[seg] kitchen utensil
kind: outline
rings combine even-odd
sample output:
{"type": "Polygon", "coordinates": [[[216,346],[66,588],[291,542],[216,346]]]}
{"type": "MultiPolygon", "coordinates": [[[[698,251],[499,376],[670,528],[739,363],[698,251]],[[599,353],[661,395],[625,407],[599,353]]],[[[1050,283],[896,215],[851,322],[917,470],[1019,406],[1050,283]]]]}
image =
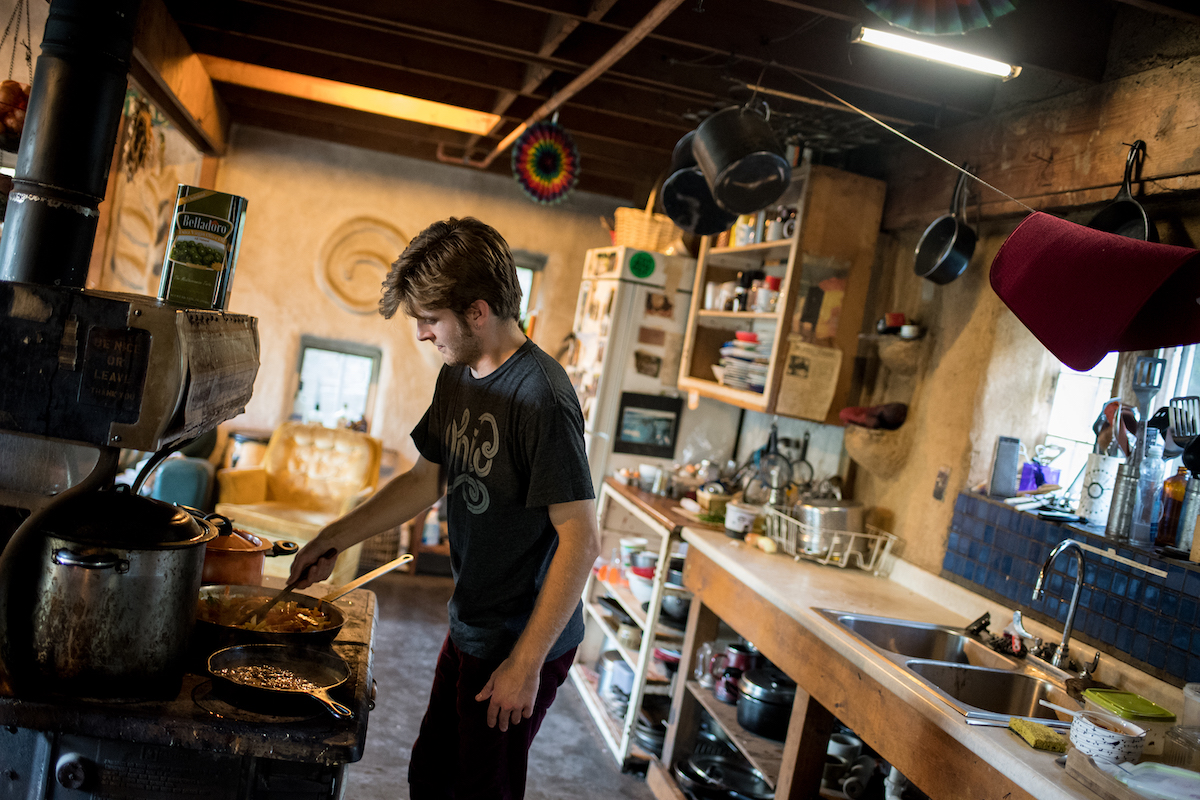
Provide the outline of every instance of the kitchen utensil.
{"type": "Polygon", "coordinates": [[[303,702],[308,698],[321,704],[337,719],[353,718],[353,710],[329,696],[329,692],[344,683],[350,676],[349,666],[341,657],[330,651],[310,649],[278,644],[252,644],[229,647],[212,654],[208,659],[207,668],[219,693],[226,695],[234,705],[283,709],[296,706],[296,700],[303,702]]]}
{"type": "Polygon", "coordinates": [[[730,228],[738,216],[721,208],[713,198],[707,182],[700,168],[694,165],[674,171],[663,183],[662,192],[663,211],[683,231],[701,236],[719,233],[730,228]]]}
{"type": "Polygon", "coordinates": [[[1190,477],[1185,492],[1176,539],[1176,547],[1189,553],[1194,540],[1194,533],[1198,515],[1200,515],[1200,480],[1197,476],[1200,471],[1200,434],[1192,439],[1184,449],[1182,455],[1183,464],[1190,470],[1190,477]]]}
{"type": "Polygon", "coordinates": [[[1139,420],[1142,424],[1138,438],[1138,442],[1129,463],[1131,471],[1137,470],[1145,457],[1146,442],[1149,437],[1146,433],[1150,402],[1162,386],[1166,363],[1165,359],[1139,355],[1135,364],[1132,382],[1132,389],[1138,402],[1139,420]]]}
{"type": "Polygon", "coordinates": [[[212,620],[220,618],[219,610],[230,603],[236,603],[245,598],[267,599],[269,591],[258,585],[209,585],[199,589],[195,638],[207,652],[237,644],[272,643],[317,647],[332,642],[340,632],[345,622],[345,614],[337,606],[307,594],[293,593],[290,599],[300,607],[319,610],[327,620],[326,628],[289,632],[278,632],[237,627],[212,620]]]}
{"type": "Polygon", "coordinates": [[[26,567],[32,571],[33,597],[22,599],[28,614],[22,626],[7,626],[5,663],[16,680],[28,679],[29,685],[69,695],[129,699],[175,695],[182,678],[200,584],[205,544],[218,535],[214,524],[195,517],[182,508],[124,491],[91,491],[58,504],[40,519],[36,562],[26,567]]]}
{"type": "Polygon", "coordinates": [[[739,725],[752,733],[782,742],[786,736],[797,684],[781,671],[773,667],[746,670],[738,682],[740,696],[737,703],[737,717],[739,725]]]}
{"type": "Polygon", "coordinates": [[[1200,432],[1200,396],[1186,396],[1182,397],[1170,398],[1168,406],[1168,414],[1172,438],[1176,443],[1185,448],[1200,432]]]}
{"type": "Polygon", "coordinates": [[[1157,755],[1162,752],[1166,732],[1176,724],[1176,714],[1133,692],[1116,689],[1088,688],[1082,693],[1086,711],[1111,714],[1123,721],[1137,726],[1145,732],[1144,751],[1146,755],[1157,755]]]}
{"type": "Polygon", "coordinates": [[[321,598],[323,602],[330,603],[373,580],[394,570],[400,566],[413,560],[413,555],[405,554],[366,573],[347,584],[333,590],[321,598]]]}
{"type": "Polygon", "coordinates": [[[1073,710],[1050,702],[1044,699],[1039,699],[1039,704],[1043,706],[1065,714],[1073,718],[1081,712],[1080,710],[1073,710]]]}
{"type": "Polygon", "coordinates": [[[235,528],[229,518],[216,514],[207,514],[204,518],[215,523],[219,535],[206,545],[201,583],[208,584],[243,585],[262,584],[265,558],[270,557],[294,555],[300,547],[294,542],[282,541],[271,542],[266,539],[235,528]]]}
{"type": "Polygon", "coordinates": [[[714,199],[721,208],[733,214],[751,214],[771,204],[783,194],[791,179],[791,168],[769,123],[769,107],[763,102],[764,113],[745,106],[732,106],[712,114],[699,125],[692,143],[693,153],[714,199]]]}
{"type": "Polygon", "coordinates": [[[1086,226],[1094,229],[1151,242],[1158,242],[1157,230],[1149,221],[1144,209],[1133,197],[1131,187],[1135,166],[1140,167],[1146,148],[1144,141],[1139,139],[1132,144],[1128,155],[1122,184],[1118,193],[1111,203],[1092,217],[1086,226]]]}
{"type": "MultiPolygon", "coordinates": [[[[234,622],[234,627],[239,627],[255,619],[262,620],[270,610],[281,601],[293,593],[300,582],[304,580],[313,567],[318,562],[312,562],[300,576],[290,582],[278,593],[265,602],[262,606],[250,610],[245,615],[234,622]]],[[[320,558],[335,558],[338,551],[334,548],[330,548],[320,558]]]]}
{"type": "Polygon", "coordinates": [[[721,797],[743,800],[773,800],[775,794],[760,772],[754,768],[740,754],[720,755],[709,755],[693,754],[688,760],[692,772],[708,791],[716,790],[722,792],[721,797]]]}
{"type": "MultiPolygon", "coordinates": [[[[864,507],[859,503],[832,498],[820,498],[806,497],[797,502],[793,508],[791,516],[800,522],[797,545],[797,553],[823,556],[829,551],[837,534],[843,532],[857,533],[864,531],[864,507]]],[[[867,541],[861,538],[855,542],[865,548],[867,541]]]]}
{"type": "Polygon", "coordinates": [[[960,276],[970,261],[976,245],[976,234],[966,223],[966,205],[969,192],[966,186],[967,174],[972,168],[965,163],[962,168],[967,172],[960,172],[952,197],[948,214],[939,217],[926,228],[915,251],[914,272],[919,276],[938,284],[947,284],[960,276]]]}

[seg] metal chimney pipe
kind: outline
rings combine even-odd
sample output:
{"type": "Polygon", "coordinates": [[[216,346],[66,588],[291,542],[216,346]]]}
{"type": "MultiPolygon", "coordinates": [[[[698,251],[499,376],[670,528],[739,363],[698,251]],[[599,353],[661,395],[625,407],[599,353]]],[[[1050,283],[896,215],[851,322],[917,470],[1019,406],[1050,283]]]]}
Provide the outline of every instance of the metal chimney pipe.
{"type": "Polygon", "coordinates": [[[98,222],[98,205],[104,198],[124,101],[139,0],[52,0],[27,112],[0,248],[0,280],[80,288],[84,287],[98,222]]]}

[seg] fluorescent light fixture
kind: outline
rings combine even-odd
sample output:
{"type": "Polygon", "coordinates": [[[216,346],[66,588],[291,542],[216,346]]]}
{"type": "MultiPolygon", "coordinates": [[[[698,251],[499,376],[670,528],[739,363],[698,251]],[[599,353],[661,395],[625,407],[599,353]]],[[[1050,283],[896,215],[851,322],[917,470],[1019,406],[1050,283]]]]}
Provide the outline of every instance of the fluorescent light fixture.
{"type": "Polygon", "coordinates": [[[200,55],[201,62],[212,80],[410,121],[481,135],[489,134],[502,119],[498,115],[397,94],[206,55],[200,55]]]}
{"type": "Polygon", "coordinates": [[[1009,64],[880,30],[857,26],[851,34],[851,43],[861,43],[890,50],[928,60],[999,77],[1006,80],[1016,77],[1021,72],[1021,67],[1009,64]]]}

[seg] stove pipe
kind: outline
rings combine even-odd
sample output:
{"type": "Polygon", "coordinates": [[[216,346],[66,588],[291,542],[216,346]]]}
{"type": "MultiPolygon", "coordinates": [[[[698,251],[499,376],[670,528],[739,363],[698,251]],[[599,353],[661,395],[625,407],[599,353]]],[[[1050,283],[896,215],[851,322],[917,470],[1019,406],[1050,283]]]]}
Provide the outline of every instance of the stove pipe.
{"type": "Polygon", "coordinates": [[[0,247],[0,280],[82,288],[85,284],[98,221],[98,205],[104,198],[125,96],[139,0],[52,0],[29,102],[0,247]]]}

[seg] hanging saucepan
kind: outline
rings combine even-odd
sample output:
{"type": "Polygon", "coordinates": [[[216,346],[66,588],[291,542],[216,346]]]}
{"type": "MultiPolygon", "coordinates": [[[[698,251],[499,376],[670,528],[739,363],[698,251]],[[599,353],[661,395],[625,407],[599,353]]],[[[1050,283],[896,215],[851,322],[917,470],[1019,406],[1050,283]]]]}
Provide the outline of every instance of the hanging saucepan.
{"type": "Polygon", "coordinates": [[[703,174],[697,165],[692,150],[692,144],[696,131],[690,131],[681,138],[675,147],[673,154],[671,175],[664,181],[661,194],[664,211],[678,227],[687,233],[701,236],[715,234],[730,228],[736,220],[736,215],[722,209],[713,198],[703,174]]]}
{"type": "Polygon", "coordinates": [[[976,234],[966,223],[967,177],[970,167],[965,164],[956,184],[948,214],[939,217],[926,228],[916,248],[914,266],[915,274],[938,284],[947,284],[960,276],[970,261],[976,245],[976,234]]]}
{"type": "Polygon", "coordinates": [[[334,652],[274,644],[254,644],[230,647],[213,653],[208,659],[207,666],[217,692],[234,705],[271,714],[300,713],[314,701],[321,704],[337,719],[348,719],[354,717],[351,709],[329,696],[329,691],[345,683],[350,675],[348,663],[334,652]]]}
{"type": "Polygon", "coordinates": [[[1131,146],[1127,159],[1123,181],[1120,190],[1112,202],[1093,216],[1087,224],[1090,228],[1150,242],[1158,242],[1157,229],[1150,223],[1142,206],[1133,198],[1131,187],[1135,166],[1138,165],[1145,152],[1145,142],[1137,139],[1131,146]]]}
{"type": "Polygon", "coordinates": [[[693,153],[714,199],[721,208],[733,214],[750,214],[768,206],[783,194],[791,180],[791,170],[784,153],[768,122],[769,107],[765,114],[747,107],[735,106],[716,112],[703,121],[697,129],[692,145],[693,153]]]}

